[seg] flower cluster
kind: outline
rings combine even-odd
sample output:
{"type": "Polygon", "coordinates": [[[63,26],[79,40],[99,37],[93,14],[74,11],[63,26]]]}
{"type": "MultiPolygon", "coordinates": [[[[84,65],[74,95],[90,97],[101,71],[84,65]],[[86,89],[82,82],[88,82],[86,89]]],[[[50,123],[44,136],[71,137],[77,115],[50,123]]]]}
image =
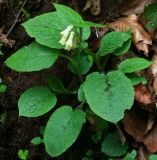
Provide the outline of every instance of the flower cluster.
{"type": "Polygon", "coordinates": [[[75,34],[74,27],[71,25],[69,26],[64,30],[60,33],[61,35],[62,36],[60,41],[58,42],[62,45],[65,45],[65,50],[71,51],[69,50],[78,48],[79,44],[79,38],[77,34],[76,32],[75,34]]]}

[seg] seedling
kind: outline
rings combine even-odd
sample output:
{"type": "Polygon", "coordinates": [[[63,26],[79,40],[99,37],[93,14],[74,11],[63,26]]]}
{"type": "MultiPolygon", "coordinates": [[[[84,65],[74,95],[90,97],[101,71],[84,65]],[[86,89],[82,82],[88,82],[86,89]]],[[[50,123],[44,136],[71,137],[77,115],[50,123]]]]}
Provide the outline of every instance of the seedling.
{"type": "Polygon", "coordinates": [[[22,160],[27,160],[28,154],[29,153],[27,149],[25,150],[19,149],[18,153],[18,157],[22,160]]]}

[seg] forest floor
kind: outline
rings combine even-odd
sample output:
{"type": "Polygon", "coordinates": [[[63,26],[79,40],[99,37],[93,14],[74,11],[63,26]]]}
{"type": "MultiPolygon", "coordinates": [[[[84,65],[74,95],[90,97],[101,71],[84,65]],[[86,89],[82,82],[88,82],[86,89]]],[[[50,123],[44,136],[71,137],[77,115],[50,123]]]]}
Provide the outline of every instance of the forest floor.
{"type": "MultiPolygon", "coordinates": [[[[18,116],[18,100],[20,95],[27,89],[33,86],[38,85],[42,85],[47,84],[47,76],[49,73],[53,73],[57,75],[64,80],[64,84],[74,83],[76,82],[71,82],[71,73],[67,70],[65,66],[65,62],[58,59],[55,66],[52,68],[38,72],[28,73],[18,73],[10,69],[5,66],[4,62],[9,56],[22,47],[29,44],[32,40],[27,34],[21,24],[26,21],[30,18],[34,17],[43,13],[54,11],[53,3],[57,1],[53,0],[28,0],[23,9],[29,14],[29,17],[21,13],[14,28],[12,29],[7,38],[16,42],[11,46],[5,45],[2,47],[2,51],[5,55],[0,57],[0,76],[7,88],[6,92],[0,95],[0,160],[18,160],[18,149],[28,149],[29,153],[28,160],[48,160],[52,159],[61,160],[81,160],[86,153],[87,149],[91,149],[92,148],[95,152],[94,156],[94,160],[106,160],[103,154],[99,152],[100,148],[100,144],[95,144],[91,141],[91,137],[93,133],[92,128],[87,122],[83,129],[80,136],[73,146],[69,148],[67,152],[61,156],[57,158],[50,158],[45,151],[44,145],[35,146],[30,143],[31,139],[37,136],[40,136],[40,128],[46,124],[47,120],[51,113],[46,114],[43,116],[36,118],[26,118],[18,116]]],[[[118,8],[119,8],[121,1],[113,0],[106,0],[101,2],[101,11],[99,15],[95,16],[89,11],[83,12],[86,2],[81,0],[58,0],[57,2],[64,4],[71,7],[75,10],[79,12],[85,20],[89,20],[95,22],[103,23],[110,22],[119,17],[120,15],[118,8]]],[[[21,7],[23,1],[9,0],[6,2],[0,3],[0,33],[6,35],[13,24],[16,18],[17,14],[21,7]]],[[[60,100],[57,105],[70,104],[72,105],[76,103],[73,96],[67,97],[61,96],[60,100]]]]}

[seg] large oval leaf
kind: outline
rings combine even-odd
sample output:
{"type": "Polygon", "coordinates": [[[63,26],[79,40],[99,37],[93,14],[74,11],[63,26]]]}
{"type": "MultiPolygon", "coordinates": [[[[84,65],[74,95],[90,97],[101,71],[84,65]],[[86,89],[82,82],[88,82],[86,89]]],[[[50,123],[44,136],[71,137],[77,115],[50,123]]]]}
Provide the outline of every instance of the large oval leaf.
{"type": "Polygon", "coordinates": [[[129,79],[121,72],[119,71],[112,71],[114,72],[110,72],[106,75],[95,72],[88,75],[84,84],[84,91],[86,100],[93,112],[94,112],[99,116],[106,120],[111,122],[116,123],[123,118],[124,112],[126,109],[130,109],[133,103],[134,99],[134,90],[129,79]]]}
{"type": "MultiPolygon", "coordinates": [[[[67,22],[67,24],[62,22],[62,21],[58,15],[60,14],[56,12],[49,12],[51,13],[46,13],[31,19],[23,24],[23,25],[27,32],[30,36],[35,38],[37,42],[43,45],[47,46],[51,48],[55,48],[60,49],[66,47],[62,45],[59,42],[61,38],[60,32],[61,32],[67,28],[71,23],[70,24],[67,17],[63,19],[67,22]]],[[[82,39],[83,41],[87,39],[90,35],[90,28],[88,27],[86,27],[82,29],[82,39]]],[[[74,17],[75,21],[76,19],[74,16],[74,15],[69,14],[70,18],[74,17]]],[[[61,5],[56,5],[59,6],[63,6],[61,5]]]]}
{"type": "Polygon", "coordinates": [[[76,109],[74,112],[70,106],[63,106],[55,111],[51,116],[47,124],[44,134],[44,140],[46,148],[46,150],[51,157],[55,157],[61,154],[67,150],[75,141],[77,138],[79,134],[83,124],[85,121],[86,113],[79,109],[76,109]]]}
{"type": "Polygon", "coordinates": [[[24,92],[21,96],[18,103],[19,110],[19,114],[20,116],[31,117],[37,117],[42,115],[46,113],[52,109],[55,105],[57,101],[56,97],[48,88],[40,86],[41,87],[33,87],[24,92]]]}
{"type": "Polygon", "coordinates": [[[64,25],[58,16],[59,15],[55,12],[49,12],[51,13],[46,13],[31,19],[23,24],[23,25],[27,32],[30,36],[35,38],[37,42],[43,45],[47,46],[51,48],[58,48],[56,49],[65,48],[59,42],[59,41],[61,38],[60,32],[64,30],[67,26],[64,25]]]}
{"type": "Polygon", "coordinates": [[[33,43],[26,47],[24,47],[19,50],[8,58],[5,62],[7,66],[14,70],[21,72],[25,72],[38,71],[43,69],[48,68],[53,65],[57,58],[58,58],[59,52],[58,50],[52,49],[49,48],[41,45],[35,42],[33,42],[33,43]]]}

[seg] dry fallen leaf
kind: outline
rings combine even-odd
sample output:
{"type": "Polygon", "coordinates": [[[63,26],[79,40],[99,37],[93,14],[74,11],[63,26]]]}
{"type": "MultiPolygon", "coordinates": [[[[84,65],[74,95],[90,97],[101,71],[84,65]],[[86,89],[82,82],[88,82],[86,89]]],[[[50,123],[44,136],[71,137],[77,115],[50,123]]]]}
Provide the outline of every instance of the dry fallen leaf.
{"type": "Polygon", "coordinates": [[[0,34],[0,43],[2,43],[7,46],[12,47],[15,43],[15,41],[7,38],[8,37],[4,34],[0,34]]]}
{"type": "Polygon", "coordinates": [[[134,88],[135,94],[135,100],[142,105],[151,105],[153,102],[152,95],[151,94],[145,85],[141,84],[138,85],[137,84],[134,88]]]}
{"type": "Polygon", "coordinates": [[[144,143],[148,150],[152,153],[157,152],[157,125],[156,123],[156,127],[153,128],[148,134],[145,138],[144,141],[144,143]]]}
{"type": "Polygon", "coordinates": [[[83,10],[84,11],[88,10],[89,9],[90,9],[92,14],[95,15],[101,14],[100,13],[101,9],[100,0],[87,0],[86,4],[83,10]]]}
{"type": "Polygon", "coordinates": [[[123,119],[124,124],[124,128],[126,132],[130,135],[138,142],[142,142],[144,138],[145,133],[146,135],[147,125],[147,121],[146,117],[144,117],[140,115],[139,115],[133,111],[129,111],[125,113],[124,120],[123,119]]]}
{"type": "Polygon", "coordinates": [[[143,12],[146,5],[147,7],[147,5],[152,3],[156,1],[154,0],[129,0],[125,3],[122,3],[121,7],[120,5],[120,13],[123,15],[138,14],[144,13],[143,12]]]}
{"type": "Polygon", "coordinates": [[[145,146],[141,144],[141,145],[138,150],[138,153],[137,160],[148,160],[148,158],[150,154],[146,147],[145,146]]]}
{"type": "Polygon", "coordinates": [[[133,36],[133,41],[136,47],[139,51],[143,51],[145,55],[148,55],[149,49],[149,45],[152,45],[152,40],[150,34],[148,34],[141,24],[138,21],[138,16],[134,14],[132,14],[127,17],[123,18],[121,18],[113,22],[109,23],[110,27],[115,30],[118,31],[126,32],[126,30],[127,32],[130,28],[133,36]]]}

